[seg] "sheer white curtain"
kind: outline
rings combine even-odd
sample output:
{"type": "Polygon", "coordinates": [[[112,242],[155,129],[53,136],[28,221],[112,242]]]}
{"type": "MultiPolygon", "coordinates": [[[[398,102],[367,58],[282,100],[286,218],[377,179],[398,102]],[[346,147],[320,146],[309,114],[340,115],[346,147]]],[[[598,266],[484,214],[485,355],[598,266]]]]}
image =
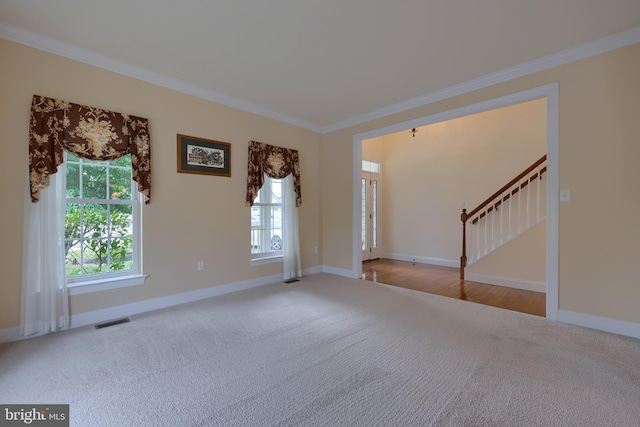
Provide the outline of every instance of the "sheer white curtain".
{"type": "Polygon", "coordinates": [[[21,318],[20,323],[20,334],[25,336],[37,333],[44,334],[68,327],[69,323],[68,294],[65,264],[64,242],[66,197],[66,168],[64,163],[58,166],[58,172],[50,176],[50,186],[40,190],[40,201],[32,204],[28,185],[26,191],[24,207],[21,318]]]}
{"type": "Polygon", "coordinates": [[[299,239],[298,210],[296,206],[296,198],[293,181],[293,174],[290,174],[282,180],[283,216],[283,258],[284,280],[286,280],[302,276],[299,239]]]}

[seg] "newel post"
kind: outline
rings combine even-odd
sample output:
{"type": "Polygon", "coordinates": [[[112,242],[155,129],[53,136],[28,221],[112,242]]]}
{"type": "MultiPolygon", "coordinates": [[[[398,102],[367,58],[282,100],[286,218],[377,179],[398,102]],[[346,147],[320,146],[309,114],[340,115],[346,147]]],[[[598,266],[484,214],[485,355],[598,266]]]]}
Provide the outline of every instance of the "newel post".
{"type": "Polygon", "coordinates": [[[464,280],[465,276],[465,268],[467,264],[466,247],[466,222],[468,218],[467,214],[466,209],[463,209],[461,214],[462,228],[462,254],[460,260],[460,280],[464,280]]]}

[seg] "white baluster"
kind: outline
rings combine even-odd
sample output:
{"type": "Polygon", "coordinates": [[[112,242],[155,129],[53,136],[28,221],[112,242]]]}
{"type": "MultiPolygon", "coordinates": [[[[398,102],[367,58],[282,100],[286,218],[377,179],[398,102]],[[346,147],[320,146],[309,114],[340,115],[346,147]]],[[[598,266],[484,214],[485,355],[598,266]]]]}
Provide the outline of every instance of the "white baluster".
{"type": "Polygon", "coordinates": [[[530,175],[528,175],[526,180],[527,186],[526,207],[527,210],[526,215],[526,229],[527,229],[531,226],[530,215],[530,199],[531,197],[530,193],[531,185],[530,175]]]}
{"type": "Polygon", "coordinates": [[[537,185],[537,189],[536,212],[536,223],[541,221],[540,220],[540,208],[541,184],[542,177],[541,172],[541,167],[539,167],[538,172],[538,176],[536,180],[537,185]]]}
{"type": "Polygon", "coordinates": [[[478,220],[476,224],[477,225],[476,230],[476,239],[477,248],[476,259],[477,261],[480,257],[481,250],[480,235],[480,219],[478,216],[477,219],[478,220]]]}
{"type": "Polygon", "coordinates": [[[512,223],[512,203],[513,197],[512,192],[513,191],[509,190],[509,215],[508,228],[509,232],[508,235],[508,239],[507,241],[511,240],[512,236],[512,228],[513,230],[512,223]]]}
{"type": "Polygon", "coordinates": [[[522,189],[520,188],[520,184],[518,181],[518,227],[516,230],[516,234],[514,237],[520,234],[520,224],[521,220],[520,219],[522,212],[522,189]]]}
{"type": "Polygon", "coordinates": [[[504,229],[503,216],[504,206],[502,201],[503,199],[503,195],[501,195],[500,198],[501,203],[500,204],[500,245],[503,245],[504,243],[503,233],[504,229]]]}

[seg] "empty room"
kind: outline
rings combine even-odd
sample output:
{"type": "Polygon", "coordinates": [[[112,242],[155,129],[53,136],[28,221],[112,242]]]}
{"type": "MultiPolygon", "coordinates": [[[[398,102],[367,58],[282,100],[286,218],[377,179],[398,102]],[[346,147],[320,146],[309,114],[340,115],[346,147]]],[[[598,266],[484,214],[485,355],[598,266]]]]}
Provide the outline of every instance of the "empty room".
{"type": "Polygon", "coordinates": [[[557,425],[640,426],[640,284],[635,267],[640,254],[640,191],[640,3],[636,0],[384,2],[201,2],[4,0],[0,4],[0,127],[2,131],[0,233],[0,425],[143,426],[486,426],[557,425]],[[436,294],[379,280],[365,280],[368,258],[454,269],[453,290],[470,298],[436,294]],[[538,316],[479,301],[481,286],[539,293],[543,310],[538,316]],[[363,160],[380,167],[380,210],[366,210],[370,194],[363,190],[363,160]],[[490,196],[524,169],[522,180],[490,196]],[[374,234],[367,219],[379,218],[374,234]]]}

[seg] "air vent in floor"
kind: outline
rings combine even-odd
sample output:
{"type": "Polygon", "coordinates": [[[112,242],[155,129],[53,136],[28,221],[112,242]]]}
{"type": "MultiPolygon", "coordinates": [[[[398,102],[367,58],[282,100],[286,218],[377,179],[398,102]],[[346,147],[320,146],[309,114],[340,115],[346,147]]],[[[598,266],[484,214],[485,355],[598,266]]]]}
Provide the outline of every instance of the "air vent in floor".
{"type": "Polygon", "coordinates": [[[285,280],[284,283],[291,283],[298,282],[299,280],[295,278],[293,278],[291,279],[285,280]]]}
{"type": "Polygon", "coordinates": [[[130,322],[130,318],[122,318],[124,319],[120,319],[95,325],[95,329],[100,329],[120,324],[130,322]]]}

